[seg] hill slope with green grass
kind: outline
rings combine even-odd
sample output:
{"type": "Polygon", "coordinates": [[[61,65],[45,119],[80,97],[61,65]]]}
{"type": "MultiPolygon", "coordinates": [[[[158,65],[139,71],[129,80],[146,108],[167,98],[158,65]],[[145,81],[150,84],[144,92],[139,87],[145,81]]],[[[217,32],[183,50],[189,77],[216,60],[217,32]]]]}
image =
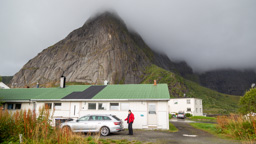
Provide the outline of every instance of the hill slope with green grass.
{"type": "Polygon", "coordinates": [[[190,97],[203,99],[203,107],[204,113],[211,114],[224,114],[233,113],[237,112],[238,106],[238,104],[240,97],[238,96],[229,95],[220,93],[212,90],[208,88],[203,87],[196,83],[189,80],[185,79],[179,75],[163,69],[155,65],[151,65],[151,66],[147,68],[144,74],[143,76],[142,74],[143,79],[142,83],[153,83],[154,80],[157,80],[158,83],[167,83],[171,97],[183,97],[184,93],[186,93],[186,97],[190,97]]]}

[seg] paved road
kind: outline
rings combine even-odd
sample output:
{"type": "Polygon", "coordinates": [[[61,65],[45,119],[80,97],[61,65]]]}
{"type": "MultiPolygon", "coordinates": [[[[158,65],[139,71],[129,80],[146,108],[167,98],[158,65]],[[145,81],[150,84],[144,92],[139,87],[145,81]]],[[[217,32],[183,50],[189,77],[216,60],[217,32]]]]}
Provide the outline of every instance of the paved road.
{"type": "Polygon", "coordinates": [[[127,139],[131,141],[136,140],[147,142],[163,144],[214,144],[235,144],[240,142],[236,141],[235,141],[223,139],[216,137],[204,131],[196,129],[191,126],[186,122],[182,121],[184,122],[177,120],[179,121],[172,121],[172,123],[180,130],[177,132],[172,133],[167,131],[151,130],[135,130],[133,136],[125,135],[129,132],[127,130],[119,133],[112,134],[104,138],[115,139],[127,139]]]}

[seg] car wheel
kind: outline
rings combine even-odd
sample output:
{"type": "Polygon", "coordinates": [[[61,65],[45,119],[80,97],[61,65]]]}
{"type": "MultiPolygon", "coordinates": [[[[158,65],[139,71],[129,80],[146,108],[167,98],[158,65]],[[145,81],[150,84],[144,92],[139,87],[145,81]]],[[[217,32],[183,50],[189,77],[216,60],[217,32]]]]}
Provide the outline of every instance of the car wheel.
{"type": "Polygon", "coordinates": [[[109,135],[110,131],[108,127],[102,127],[100,131],[100,132],[102,136],[106,136],[109,135]]]}

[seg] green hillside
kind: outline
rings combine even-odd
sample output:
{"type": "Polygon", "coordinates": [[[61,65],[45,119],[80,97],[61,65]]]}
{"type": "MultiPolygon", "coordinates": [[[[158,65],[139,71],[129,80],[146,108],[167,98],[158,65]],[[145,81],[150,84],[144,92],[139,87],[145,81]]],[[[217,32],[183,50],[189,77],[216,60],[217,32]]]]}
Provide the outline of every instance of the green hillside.
{"type": "Polygon", "coordinates": [[[144,80],[143,81],[142,83],[152,83],[156,79],[158,83],[167,83],[171,97],[183,97],[184,93],[186,93],[186,97],[190,97],[199,98],[203,99],[203,105],[204,113],[211,114],[224,114],[233,113],[237,111],[238,107],[238,102],[240,98],[239,96],[234,96],[220,93],[207,88],[203,87],[196,83],[189,80],[183,78],[177,74],[171,72],[163,69],[155,65],[151,65],[151,66],[147,68],[144,75],[142,76],[144,80]]]}

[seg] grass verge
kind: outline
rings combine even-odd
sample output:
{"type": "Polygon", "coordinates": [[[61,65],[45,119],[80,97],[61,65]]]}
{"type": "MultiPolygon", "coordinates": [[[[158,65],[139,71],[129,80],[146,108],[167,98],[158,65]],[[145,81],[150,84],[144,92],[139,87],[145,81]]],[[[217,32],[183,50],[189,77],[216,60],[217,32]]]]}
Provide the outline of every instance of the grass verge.
{"type": "Polygon", "coordinates": [[[199,116],[191,116],[193,117],[188,117],[188,119],[195,121],[209,122],[216,122],[216,118],[215,117],[211,117],[199,116]]]}
{"type": "Polygon", "coordinates": [[[169,132],[177,132],[179,130],[171,123],[169,123],[169,132]]]}

